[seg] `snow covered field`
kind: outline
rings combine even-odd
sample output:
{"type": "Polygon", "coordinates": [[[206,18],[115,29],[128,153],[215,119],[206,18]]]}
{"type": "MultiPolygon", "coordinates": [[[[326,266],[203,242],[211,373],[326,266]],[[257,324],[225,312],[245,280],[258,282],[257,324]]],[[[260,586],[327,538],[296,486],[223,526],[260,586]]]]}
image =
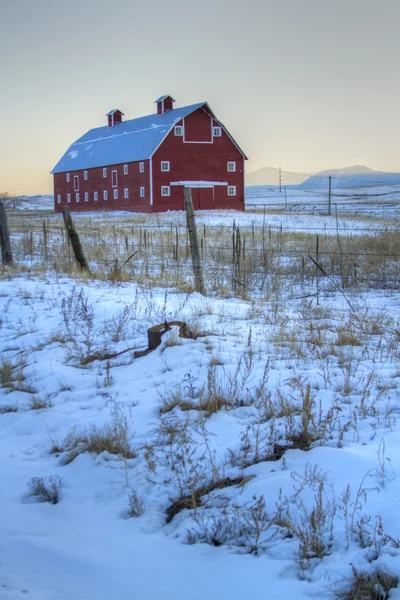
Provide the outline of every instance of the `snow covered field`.
{"type": "MultiPolygon", "coordinates": [[[[399,292],[386,290],[340,295],[321,283],[318,307],[315,298],[238,300],[179,293],[129,284],[117,285],[95,281],[85,283],[50,273],[4,277],[0,281],[0,474],[0,597],[10,600],[26,597],[36,600],[174,599],[188,596],[193,599],[292,598],[330,598],[337,589],[350,584],[353,568],[371,573],[379,567],[400,576],[400,499],[399,292]],[[185,320],[193,337],[179,338],[175,327],[163,337],[161,346],[146,356],[134,359],[133,350],[147,347],[147,328],[166,320],[185,320]],[[44,502],[36,478],[60,477],[52,482],[59,492],[59,503],[44,502]]],[[[400,598],[399,589],[392,590],[390,598],[400,598]]]]}
{"type": "MultiPolygon", "coordinates": [[[[382,185],[353,188],[336,188],[332,190],[331,203],[331,211],[334,215],[337,208],[338,214],[350,214],[377,217],[398,218],[400,211],[400,184],[382,185]]],[[[324,214],[328,212],[328,189],[318,190],[305,190],[288,187],[285,194],[284,187],[280,193],[279,188],[268,186],[251,186],[246,189],[246,206],[249,210],[253,205],[261,208],[265,205],[268,210],[280,210],[312,213],[316,214],[320,213],[324,214]]]]}

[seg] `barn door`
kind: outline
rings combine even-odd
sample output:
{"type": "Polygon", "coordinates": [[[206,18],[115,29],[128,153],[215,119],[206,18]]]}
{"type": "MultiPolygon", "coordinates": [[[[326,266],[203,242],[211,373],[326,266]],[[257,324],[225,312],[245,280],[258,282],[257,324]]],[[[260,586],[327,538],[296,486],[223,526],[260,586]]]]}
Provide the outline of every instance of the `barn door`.
{"type": "Polygon", "coordinates": [[[214,189],[212,188],[198,188],[199,196],[199,209],[202,210],[209,210],[214,208],[214,189]]]}
{"type": "Polygon", "coordinates": [[[195,210],[209,210],[214,208],[214,188],[198,188],[196,187],[191,189],[193,206],[195,210]]]}

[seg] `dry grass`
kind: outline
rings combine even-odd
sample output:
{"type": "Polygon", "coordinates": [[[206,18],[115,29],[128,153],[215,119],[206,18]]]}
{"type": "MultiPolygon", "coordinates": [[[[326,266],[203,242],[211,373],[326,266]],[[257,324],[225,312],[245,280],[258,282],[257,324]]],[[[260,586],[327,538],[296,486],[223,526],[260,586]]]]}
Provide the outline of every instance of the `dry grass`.
{"type": "Polygon", "coordinates": [[[21,358],[17,363],[13,363],[5,359],[3,359],[0,364],[0,387],[2,387],[9,391],[19,391],[31,394],[35,393],[36,391],[33,387],[28,384],[24,375],[23,370],[25,363],[21,358]]]}
{"type": "Polygon", "coordinates": [[[390,590],[397,587],[399,582],[398,577],[385,570],[376,568],[372,573],[364,571],[358,571],[353,565],[353,576],[348,585],[342,590],[336,591],[334,595],[337,600],[388,600],[390,594],[390,590]]]}
{"type": "MultiPolygon", "coordinates": [[[[190,251],[187,241],[183,213],[173,215],[173,226],[169,215],[141,215],[135,214],[123,215],[116,221],[111,214],[104,213],[100,219],[75,215],[76,225],[92,272],[91,277],[119,284],[133,280],[148,287],[171,287],[191,293],[193,286],[190,251]]],[[[241,241],[233,253],[231,226],[199,226],[199,233],[206,288],[210,291],[215,291],[221,296],[234,295],[249,299],[254,291],[268,297],[281,295],[294,285],[316,287],[315,267],[308,259],[308,254],[315,252],[315,234],[306,232],[297,232],[276,227],[237,228],[235,237],[241,241]]],[[[367,287],[398,289],[398,283],[400,232],[383,230],[375,235],[341,235],[339,248],[336,235],[326,235],[320,238],[320,259],[324,269],[345,289],[359,290],[367,287]]],[[[12,243],[16,255],[22,256],[17,269],[28,269],[43,272],[50,266],[57,272],[69,274],[81,281],[88,279],[76,267],[67,244],[60,215],[48,214],[47,248],[44,244],[42,224],[46,214],[41,212],[40,216],[31,214],[28,228],[23,214],[9,213],[9,222],[15,235],[12,243]]]]}
{"type": "Polygon", "coordinates": [[[175,516],[183,510],[188,509],[195,509],[202,505],[202,497],[207,495],[215,490],[219,490],[239,484],[244,480],[243,476],[233,478],[227,477],[213,481],[208,484],[196,489],[192,491],[192,493],[175,499],[165,512],[166,518],[166,523],[170,523],[175,516]]]}
{"type": "Polygon", "coordinates": [[[69,464],[78,456],[86,452],[92,453],[98,455],[104,452],[107,452],[112,455],[117,455],[124,459],[136,458],[136,452],[132,446],[133,433],[131,431],[129,422],[126,416],[117,405],[113,410],[110,421],[101,426],[94,425],[87,429],[79,431],[74,427],[69,433],[62,444],[60,444],[58,450],[64,454],[61,461],[63,465],[69,464]]]}

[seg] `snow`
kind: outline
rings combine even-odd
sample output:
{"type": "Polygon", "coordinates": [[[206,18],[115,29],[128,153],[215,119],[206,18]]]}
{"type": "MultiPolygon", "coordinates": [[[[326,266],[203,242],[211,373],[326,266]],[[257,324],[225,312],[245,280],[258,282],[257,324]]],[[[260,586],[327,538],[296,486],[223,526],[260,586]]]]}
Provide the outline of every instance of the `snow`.
{"type": "MultiPolygon", "coordinates": [[[[344,213],[367,216],[383,216],[397,218],[400,214],[400,184],[393,185],[381,185],[352,188],[335,188],[332,193],[331,200],[331,211],[334,216],[336,209],[340,215],[344,213]]],[[[328,212],[328,186],[318,190],[288,188],[279,192],[279,188],[271,186],[264,186],[259,185],[246,188],[246,208],[256,207],[287,212],[311,212],[315,214],[328,212]]]]}
{"type": "MultiPolygon", "coordinates": [[[[397,541],[400,536],[400,452],[398,342],[399,292],[386,290],[366,292],[353,300],[365,314],[365,327],[383,313],[383,332],[359,333],[363,346],[341,346],[325,360],[314,345],[305,339],[311,323],[327,336],[327,347],[334,342],[336,329],[352,321],[348,306],[340,295],[321,293],[321,306],[299,300],[287,300],[278,307],[265,299],[256,304],[234,298],[204,298],[196,292],[190,296],[159,288],[148,290],[133,283],[120,286],[90,280],[84,284],[50,272],[42,276],[20,275],[0,280],[0,347],[2,360],[11,361],[23,376],[14,390],[0,386],[0,407],[16,407],[16,412],[0,412],[0,590],[6,600],[27,597],[38,600],[162,598],[172,600],[188,596],[197,600],[257,598],[266,594],[274,598],[329,598],[333,590],[351,575],[351,564],[366,571],[381,563],[400,576],[399,548],[389,543],[362,547],[353,539],[346,543],[345,520],[339,508],[335,516],[332,546],[322,559],[312,558],[304,574],[298,563],[298,540],[277,534],[256,557],[235,544],[217,547],[202,543],[187,544],[187,532],[199,527],[193,510],[183,510],[167,525],[164,512],[178,492],[160,441],[154,448],[157,470],[149,472],[143,448],[157,438],[156,430],[162,419],[159,412],[161,397],[178,388],[187,397],[207,381],[211,358],[225,386],[235,375],[241,383],[236,394],[252,394],[268,363],[268,389],[274,396],[280,390],[287,401],[299,401],[300,381],[308,381],[323,412],[337,399],[337,410],[330,434],[307,451],[292,448],[276,461],[262,461],[242,469],[227,461],[228,451],[240,452],[242,436],[257,416],[254,407],[243,406],[217,411],[205,422],[207,433],[203,439],[198,428],[188,428],[199,464],[204,464],[205,442],[223,476],[256,475],[242,486],[230,486],[210,494],[206,505],[197,508],[197,517],[219,514],[219,505],[245,505],[264,495],[269,512],[274,510],[280,493],[289,497],[295,492],[293,474],[303,475],[313,464],[326,474],[325,497],[338,499],[349,484],[355,514],[371,519],[372,533],[376,516],[381,515],[385,532],[397,541]],[[138,457],[126,460],[107,452],[97,455],[86,452],[65,466],[60,455],[49,453],[53,444],[62,445],[68,431],[107,424],[117,408],[127,417],[138,457]],[[136,360],[129,351],[116,358],[78,365],[77,350],[86,352],[88,336],[94,349],[121,352],[131,347],[146,348],[148,327],[165,320],[183,319],[208,334],[192,339],[177,339],[171,333],[154,352],[136,360]],[[59,504],[36,503],[26,498],[27,482],[33,477],[44,477],[59,475],[63,481],[59,504]],[[128,490],[133,489],[144,499],[145,512],[137,518],[126,519],[128,490]],[[80,289],[93,313],[93,328],[87,333],[88,322],[77,311],[80,289]],[[378,376],[364,402],[372,405],[361,412],[362,391],[371,372],[378,376]],[[351,373],[353,389],[348,396],[341,392],[346,373],[351,373]],[[117,340],[114,335],[125,306],[130,312],[117,340]],[[285,342],[283,333],[295,330],[301,338],[298,343],[285,342]],[[251,376],[246,381],[236,369],[240,361],[243,369],[251,363],[251,376]],[[363,484],[366,500],[356,507],[357,490],[363,484]],[[74,329],[77,343],[66,340],[68,325],[74,329]],[[31,408],[34,398],[47,406],[36,411],[31,408]]],[[[316,491],[308,486],[287,504],[295,519],[313,505],[316,491]]],[[[177,407],[163,417],[195,425],[200,411],[183,412],[177,407]]],[[[275,427],[282,444],[289,421],[275,420],[275,427]]]]}

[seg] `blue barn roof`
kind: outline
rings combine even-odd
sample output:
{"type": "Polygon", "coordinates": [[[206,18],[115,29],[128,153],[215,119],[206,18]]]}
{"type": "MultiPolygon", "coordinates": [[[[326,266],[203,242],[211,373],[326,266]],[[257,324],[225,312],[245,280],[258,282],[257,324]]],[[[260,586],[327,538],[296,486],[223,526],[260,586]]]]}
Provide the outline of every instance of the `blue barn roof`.
{"type": "Polygon", "coordinates": [[[162,115],[153,114],[119,123],[111,127],[105,126],[92,129],[71,145],[53,169],[52,174],[70,171],[82,170],[149,159],[176,122],[208,103],[203,102],[196,104],[171,110],[162,115]]]}

